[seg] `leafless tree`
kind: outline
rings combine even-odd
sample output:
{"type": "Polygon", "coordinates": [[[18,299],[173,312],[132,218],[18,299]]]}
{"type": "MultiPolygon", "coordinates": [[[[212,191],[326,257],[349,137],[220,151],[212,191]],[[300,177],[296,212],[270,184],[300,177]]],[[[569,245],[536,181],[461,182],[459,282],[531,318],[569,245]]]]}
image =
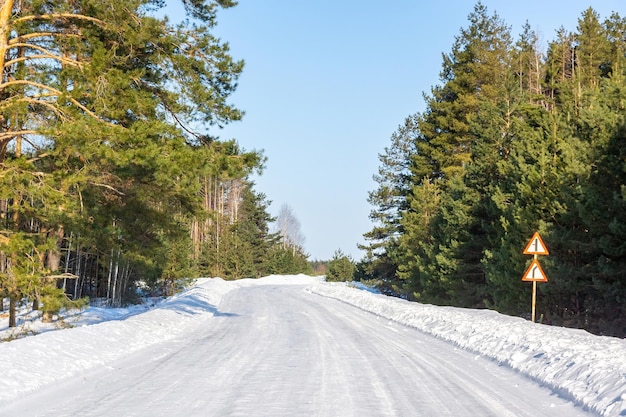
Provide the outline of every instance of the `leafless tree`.
{"type": "Polygon", "coordinates": [[[301,249],[304,243],[305,239],[300,230],[300,222],[295,216],[290,206],[286,204],[283,204],[280,209],[276,222],[276,228],[281,237],[283,248],[290,248],[295,251],[299,248],[301,249]]]}

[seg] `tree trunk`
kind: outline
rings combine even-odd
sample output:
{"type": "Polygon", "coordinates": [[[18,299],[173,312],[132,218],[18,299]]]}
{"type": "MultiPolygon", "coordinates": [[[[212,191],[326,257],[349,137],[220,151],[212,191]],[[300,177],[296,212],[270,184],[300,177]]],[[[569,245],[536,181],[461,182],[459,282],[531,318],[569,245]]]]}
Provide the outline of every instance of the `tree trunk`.
{"type": "MultiPolygon", "coordinates": [[[[75,299],[79,299],[82,294],[82,287],[81,282],[84,282],[84,278],[85,277],[81,278],[81,261],[82,257],[79,249],[80,249],[79,243],[77,240],[76,256],[76,266],[74,270],[74,275],[80,277],[76,281],[75,294],[75,299]]],[[[86,267],[85,272],[86,274],[86,267]]]]}
{"type": "Polygon", "coordinates": [[[16,327],[16,308],[17,300],[15,296],[11,295],[9,297],[9,328],[13,328],[16,327]]]}
{"type": "Polygon", "coordinates": [[[47,252],[46,255],[45,267],[53,274],[58,271],[61,261],[61,248],[64,237],[64,232],[63,227],[59,227],[56,231],[50,232],[50,235],[56,237],[55,247],[47,252]]]}
{"type": "Polygon", "coordinates": [[[4,0],[2,6],[0,6],[0,68],[4,68],[5,60],[8,44],[8,39],[11,29],[9,25],[9,21],[12,14],[14,0],[4,0]]]}
{"type": "MultiPolygon", "coordinates": [[[[0,274],[4,274],[6,272],[7,260],[6,254],[4,252],[0,251],[0,274]]],[[[0,312],[4,312],[4,299],[5,293],[3,292],[7,289],[0,287],[0,312]]],[[[0,200],[0,208],[1,208],[3,200],[0,200]]],[[[0,213],[0,219],[3,219],[3,217],[0,213]]]]}
{"type": "Polygon", "coordinates": [[[111,285],[113,270],[113,263],[114,251],[112,248],[111,252],[109,265],[108,278],[107,285],[106,298],[106,302],[108,303],[110,299],[111,290],[111,285]]]}
{"type": "Polygon", "coordinates": [[[116,290],[118,285],[120,257],[120,249],[118,249],[117,254],[117,256],[115,264],[115,271],[113,275],[113,281],[111,295],[112,295],[111,300],[111,305],[113,306],[117,306],[116,295],[116,290]]]}
{"type": "Polygon", "coordinates": [[[69,267],[71,259],[72,242],[73,238],[73,232],[70,232],[69,240],[68,241],[68,245],[66,253],[66,256],[64,264],[64,271],[66,274],[69,273],[69,267]]]}
{"type": "MultiPolygon", "coordinates": [[[[74,300],[80,298],[79,293],[79,289],[81,286],[81,276],[79,271],[78,271],[73,274],[77,276],[76,280],[75,278],[74,286],[74,290],[73,294],[74,300]]],[[[77,260],[81,259],[80,258],[77,253],[77,257],[78,256],[77,260]]]]}

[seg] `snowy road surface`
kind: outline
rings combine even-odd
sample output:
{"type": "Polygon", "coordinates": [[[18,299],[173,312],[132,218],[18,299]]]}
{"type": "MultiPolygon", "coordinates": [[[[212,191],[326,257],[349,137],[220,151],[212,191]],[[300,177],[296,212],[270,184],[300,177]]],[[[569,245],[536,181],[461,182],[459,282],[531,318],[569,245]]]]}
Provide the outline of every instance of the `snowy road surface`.
{"type": "Polygon", "coordinates": [[[238,288],[226,294],[214,315],[202,318],[194,331],[148,348],[22,397],[0,411],[0,416],[81,416],[182,416],[416,416],[495,417],[586,416],[590,415],[510,369],[415,330],[381,318],[344,303],[304,291],[304,286],[251,285],[238,288]]]}

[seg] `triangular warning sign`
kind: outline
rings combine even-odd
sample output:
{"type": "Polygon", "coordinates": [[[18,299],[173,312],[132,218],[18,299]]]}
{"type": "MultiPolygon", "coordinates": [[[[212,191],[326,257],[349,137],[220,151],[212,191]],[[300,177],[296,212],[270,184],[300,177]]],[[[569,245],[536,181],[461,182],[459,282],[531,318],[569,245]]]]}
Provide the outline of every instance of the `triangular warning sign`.
{"type": "Polygon", "coordinates": [[[522,254],[533,255],[548,255],[549,253],[547,248],[541,238],[538,232],[535,232],[533,236],[527,245],[522,254]]]}
{"type": "Polygon", "coordinates": [[[522,281],[529,281],[546,282],[548,281],[547,277],[537,260],[533,260],[532,262],[522,277],[522,281]]]}

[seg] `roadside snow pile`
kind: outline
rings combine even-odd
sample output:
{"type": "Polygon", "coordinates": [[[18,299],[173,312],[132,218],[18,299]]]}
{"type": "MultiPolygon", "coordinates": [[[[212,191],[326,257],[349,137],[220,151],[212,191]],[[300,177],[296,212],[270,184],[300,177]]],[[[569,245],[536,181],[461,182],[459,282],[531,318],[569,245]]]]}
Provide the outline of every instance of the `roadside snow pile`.
{"type": "Polygon", "coordinates": [[[172,339],[192,329],[200,323],[198,318],[214,316],[217,312],[222,296],[237,287],[232,283],[217,279],[199,279],[193,288],[160,303],[156,309],[138,311],[123,309],[112,309],[90,308],[84,314],[84,321],[76,318],[74,326],[81,326],[59,331],[51,331],[31,337],[0,343],[0,376],[0,402],[8,401],[21,393],[34,391],[45,385],[109,362],[146,347],[172,339]],[[95,320],[104,320],[110,319],[96,324],[90,324],[95,320]]]}
{"type": "Polygon", "coordinates": [[[302,274],[296,275],[272,275],[264,277],[260,279],[251,279],[253,278],[242,279],[235,281],[238,286],[244,287],[256,285],[312,285],[326,282],[324,281],[324,276],[310,276],[302,274]]]}
{"type": "Polygon", "coordinates": [[[561,328],[532,323],[524,319],[507,316],[488,310],[476,310],[426,305],[358,290],[340,283],[329,283],[306,288],[312,293],[339,300],[382,317],[420,330],[497,361],[516,370],[549,387],[565,397],[604,416],[626,416],[626,340],[616,338],[595,336],[581,330],[561,328]]]}

